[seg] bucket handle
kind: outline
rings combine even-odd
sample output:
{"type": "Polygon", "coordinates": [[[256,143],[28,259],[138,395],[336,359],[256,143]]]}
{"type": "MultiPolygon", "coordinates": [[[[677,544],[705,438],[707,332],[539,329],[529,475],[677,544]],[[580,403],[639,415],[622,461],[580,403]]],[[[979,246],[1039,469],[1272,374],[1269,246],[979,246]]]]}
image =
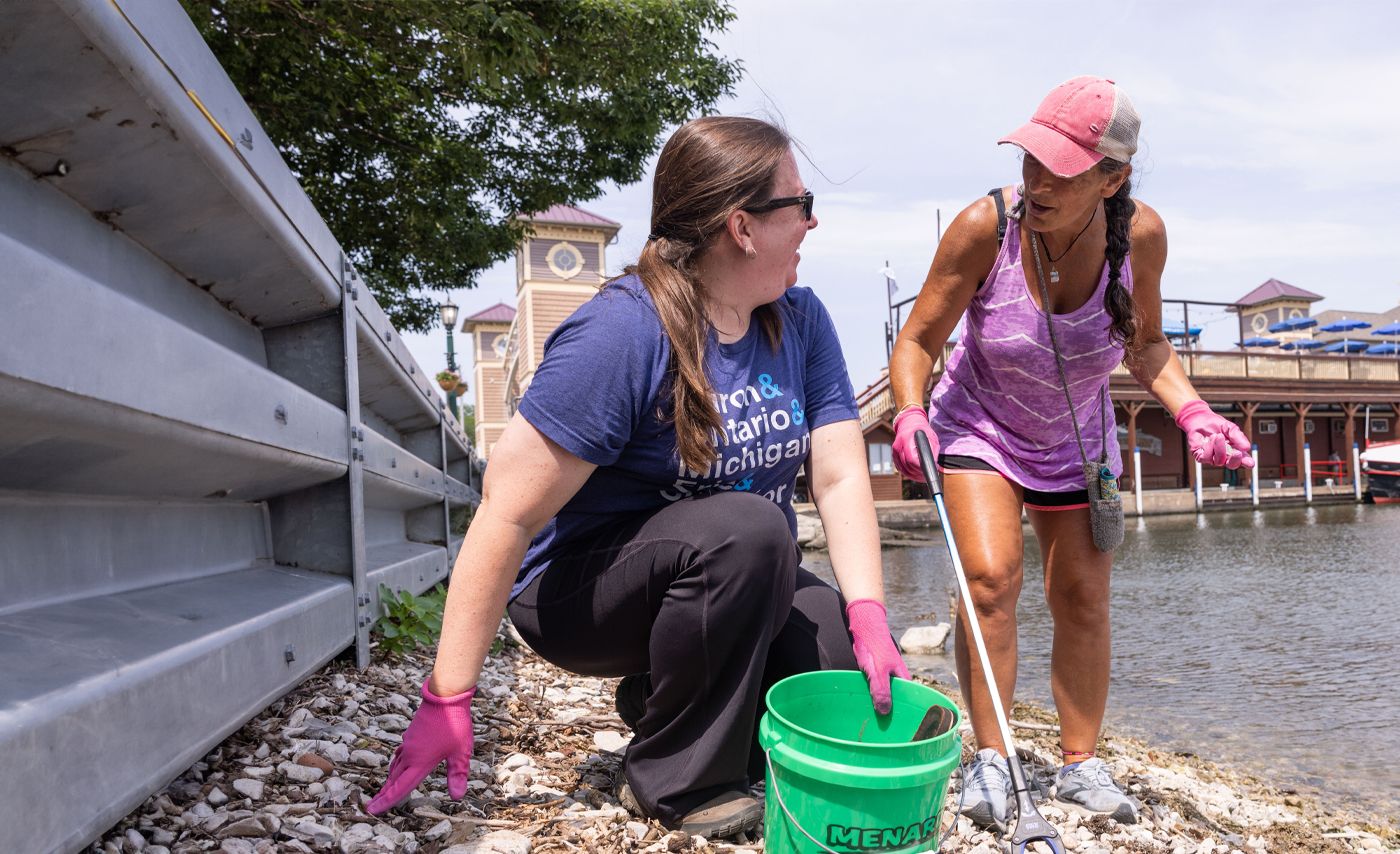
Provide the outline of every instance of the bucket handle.
{"type": "MultiPolygon", "coordinates": [[[[779,806],[791,825],[825,853],[829,854],[844,854],[827,846],[806,830],[786,806],[778,786],[771,759],[772,748],[768,748],[764,750],[767,769],[767,788],[771,790],[777,800],[779,806]]],[[[952,821],[939,839],[933,852],[939,852],[957,825],[957,816],[961,811],[966,787],[960,787],[958,805],[952,821]]],[[[869,852],[891,851],[894,849],[865,849],[869,852]]]]}

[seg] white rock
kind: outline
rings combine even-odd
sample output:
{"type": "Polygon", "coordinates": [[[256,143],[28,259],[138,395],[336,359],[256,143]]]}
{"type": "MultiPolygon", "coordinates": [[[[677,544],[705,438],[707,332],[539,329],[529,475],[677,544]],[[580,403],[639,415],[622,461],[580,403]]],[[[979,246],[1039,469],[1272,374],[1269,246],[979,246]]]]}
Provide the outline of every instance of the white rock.
{"type": "Polygon", "coordinates": [[[359,847],[370,841],[375,835],[374,829],[369,824],[354,824],[349,827],[340,838],[339,843],[342,852],[349,854],[359,847]]]}
{"type": "Polygon", "coordinates": [[[241,838],[229,838],[222,841],[219,851],[223,854],[256,854],[256,848],[255,843],[247,839],[241,838]]]}
{"type": "Polygon", "coordinates": [[[596,747],[603,752],[623,752],[631,741],[619,732],[605,730],[594,732],[593,740],[596,747]]]}
{"type": "Polygon", "coordinates": [[[229,800],[228,796],[218,787],[213,787],[206,797],[207,801],[212,805],[216,807],[226,804],[229,800]]]}
{"type": "Polygon", "coordinates": [[[452,846],[443,850],[440,854],[528,854],[531,850],[530,840],[521,834],[507,830],[498,830],[464,843],[452,846]]]}
{"type": "Polygon", "coordinates": [[[142,851],[146,849],[148,844],[146,839],[140,832],[133,828],[129,828],[124,835],[127,842],[135,851],[142,851]]]}
{"type": "Polygon", "coordinates": [[[501,766],[503,768],[510,771],[533,764],[530,757],[524,754],[517,753],[513,753],[505,759],[501,766]]]}
{"type": "Polygon", "coordinates": [[[349,758],[349,762],[355,764],[372,768],[378,768],[384,764],[384,758],[377,752],[362,749],[351,751],[349,758]]]}
{"type": "Polygon", "coordinates": [[[311,783],[319,780],[325,775],[321,769],[297,764],[290,761],[283,761],[277,766],[277,770],[287,778],[296,782],[311,783]]]}
{"type": "Polygon", "coordinates": [[[273,774],[275,770],[272,766],[248,766],[243,769],[243,774],[248,777],[257,778],[261,778],[269,776],[273,774]]]}
{"type": "Polygon", "coordinates": [[[645,839],[651,828],[648,824],[636,821],[628,821],[626,825],[627,830],[636,840],[641,841],[645,839]]]}
{"type": "Polygon", "coordinates": [[[423,835],[424,839],[428,841],[434,841],[438,839],[444,838],[452,832],[452,825],[449,819],[443,819],[428,830],[423,835]]]}
{"type": "Polygon", "coordinates": [[[243,837],[262,838],[268,836],[269,830],[257,817],[247,817],[224,826],[218,834],[222,837],[243,837]]]}
{"type": "Polygon", "coordinates": [[[232,781],[232,788],[244,796],[254,800],[260,800],[263,796],[265,784],[259,780],[243,778],[232,781]]]}
{"type": "Polygon", "coordinates": [[[907,629],[899,639],[899,645],[906,654],[935,654],[942,653],[948,636],[951,630],[951,626],[945,622],[932,626],[915,626],[907,629]]]}

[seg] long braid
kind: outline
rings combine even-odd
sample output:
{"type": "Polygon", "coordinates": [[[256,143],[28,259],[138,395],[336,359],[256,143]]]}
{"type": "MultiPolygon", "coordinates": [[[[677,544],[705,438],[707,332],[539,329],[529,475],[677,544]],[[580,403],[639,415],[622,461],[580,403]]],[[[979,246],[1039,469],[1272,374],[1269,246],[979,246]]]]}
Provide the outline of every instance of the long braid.
{"type": "MultiPolygon", "coordinates": [[[[1122,283],[1122,266],[1131,248],[1130,231],[1136,205],[1131,196],[1131,179],[1125,179],[1115,194],[1104,201],[1106,220],[1106,257],[1109,267],[1109,279],[1104,298],[1104,305],[1111,318],[1110,337],[1131,352],[1136,330],[1135,307],[1131,296],[1122,283]]],[[[1105,158],[1099,164],[1100,170],[1110,175],[1115,174],[1126,167],[1126,163],[1105,158]]]]}

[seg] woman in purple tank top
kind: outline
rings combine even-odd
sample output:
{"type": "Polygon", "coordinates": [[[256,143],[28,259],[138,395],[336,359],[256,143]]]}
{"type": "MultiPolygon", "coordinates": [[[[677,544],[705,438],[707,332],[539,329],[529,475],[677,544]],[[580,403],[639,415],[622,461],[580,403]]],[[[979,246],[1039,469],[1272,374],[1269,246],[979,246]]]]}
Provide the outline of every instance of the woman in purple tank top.
{"type": "MultiPolygon", "coordinates": [[[[1059,802],[1133,823],[1138,805],[1120,790],[1095,752],[1105,710],[1110,670],[1109,585],[1112,553],[1098,550],[1091,535],[1083,459],[1103,461],[1115,476],[1122,471],[1108,384],[1109,374],[1120,362],[1178,420],[1197,459],[1231,467],[1252,466],[1248,441],[1231,422],[1213,413],[1190,384],[1161,328],[1160,282],[1168,248],[1164,225],[1155,211],[1131,197],[1131,158],[1136,149],[1139,118],[1126,95],[1109,79],[1079,76],[1053,89],[1028,123],[1000,141],[1023,149],[1022,185],[996,190],[962,210],[944,235],[918,299],[893,351],[890,373],[896,404],[894,461],[906,478],[922,482],[914,435],[926,433],[938,458],[949,515],[1005,708],[1010,708],[1016,673],[1016,605],[1023,581],[1021,509],[1025,508],[1044,558],[1045,592],[1054,623],[1051,686],[1060,717],[1063,764],[1055,789],[1059,802]],[[965,327],[924,412],[924,400],[935,358],[962,317],[965,327]],[[1048,293],[1055,333],[1051,339],[1040,293],[1048,293]]],[[[980,669],[970,665],[968,639],[960,619],[956,638],[957,670],[980,750],[965,777],[965,812],[983,826],[1004,824],[1011,784],[989,694],[980,669]]]]}

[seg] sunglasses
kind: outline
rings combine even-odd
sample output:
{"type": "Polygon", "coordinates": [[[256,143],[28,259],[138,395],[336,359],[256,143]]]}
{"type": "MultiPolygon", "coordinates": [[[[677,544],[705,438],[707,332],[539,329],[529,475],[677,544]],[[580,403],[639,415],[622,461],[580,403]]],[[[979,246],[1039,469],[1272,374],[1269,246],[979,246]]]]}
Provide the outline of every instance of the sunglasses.
{"type": "Polygon", "coordinates": [[[801,205],[803,220],[810,221],[813,214],[814,194],[808,189],[802,195],[790,197],[783,197],[771,199],[753,206],[742,208],[748,213],[762,213],[786,207],[801,205]]]}

